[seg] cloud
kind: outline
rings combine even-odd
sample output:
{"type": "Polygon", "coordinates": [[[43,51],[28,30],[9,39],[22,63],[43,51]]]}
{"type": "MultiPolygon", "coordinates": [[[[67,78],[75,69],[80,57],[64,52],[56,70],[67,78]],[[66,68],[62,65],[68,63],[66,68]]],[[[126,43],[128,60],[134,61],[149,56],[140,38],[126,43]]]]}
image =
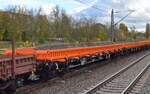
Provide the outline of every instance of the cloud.
{"type": "MultiPolygon", "coordinates": [[[[119,13],[115,14],[115,22],[122,18],[123,17],[128,13],[130,12],[127,10],[136,10],[121,22],[123,22],[129,26],[127,27],[132,27],[133,25],[137,27],[136,28],[139,30],[141,30],[145,31],[145,27],[146,23],[150,22],[149,17],[150,19],[150,8],[149,3],[150,5],[150,0],[129,0],[131,1],[125,0],[114,0],[110,1],[106,0],[106,2],[101,2],[101,5],[105,5],[108,6],[109,9],[107,10],[111,10],[112,7],[115,11],[120,11],[119,13]]],[[[110,22],[110,15],[107,15],[107,17],[106,15],[104,19],[104,17],[100,17],[101,19],[101,21],[108,22],[110,22]]],[[[99,2],[98,4],[100,4],[99,2]]]]}
{"type": "Polygon", "coordinates": [[[145,27],[144,25],[148,22],[150,22],[149,17],[150,19],[150,8],[149,3],[150,5],[150,0],[113,0],[80,0],[86,2],[87,2],[88,5],[82,4],[73,0],[0,0],[1,4],[0,5],[0,9],[8,8],[6,7],[9,5],[17,5],[29,8],[40,8],[40,6],[45,14],[49,14],[56,5],[57,5],[66,10],[67,13],[69,13],[69,15],[73,15],[73,16],[77,14],[85,14],[92,17],[95,16],[97,16],[99,20],[99,22],[106,23],[110,23],[110,12],[112,8],[116,11],[122,11],[116,14],[115,15],[115,21],[117,21],[126,15],[129,12],[126,10],[135,10],[135,12],[134,12],[125,19],[122,22],[126,23],[129,27],[133,24],[135,25],[137,29],[141,29],[143,26],[143,30],[145,27]],[[106,10],[103,12],[92,8],[90,7],[94,6],[98,7],[103,10],[106,10]]]}
{"type": "MultiPolygon", "coordinates": [[[[41,8],[42,9],[42,13],[47,14],[51,13],[54,7],[56,7],[56,4],[48,2],[48,3],[43,1],[43,0],[9,0],[5,1],[5,0],[0,3],[2,3],[2,7],[7,9],[8,8],[10,7],[8,6],[18,6],[24,8],[33,9],[31,8],[37,9],[41,8]]],[[[45,0],[46,1],[48,0],[45,0]]]]}
{"type": "Polygon", "coordinates": [[[42,8],[42,11],[46,14],[50,14],[56,6],[55,4],[51,3],[47,4],[43,4],[41,8],[42,8]]]}
{"type": "Polygon", "coordinates": [[[133,12],[130,16],[126,18],[124,22],[126,22],[129,26],[134,25],[135,25],[138,30],[145,30],[145,26],[147,22],[150,22],[149,18],[150,16],[150,10],[149,12],[150,7],[150,5],[149,7],[150,1],[148,0],[130,0],[130,2],[126,0],[120,0],[120,5],[124,4],[124,6],[120,9],[129,10],[135,10],[135,12],[133,12]]]}
{"type": "Polygon", "coordinates": [[[78,13],[86,9],[91,7],[96,4],[96,2],[99,0],[94,0],[92,3],[91,1],[89,5],[89,2],[88,5],[86,5],[76,8],[73,9],[73,13],[78,13]]]}
{"type": "Polygon", "coordinates": [[[112,0],[112,2],[116,3],[120,3],[122,1],[120,0],[112,0]]]}
{"type": "Polygon", "coordinates": [[[39,0],[3,0],[2,2],[1,0],[1,4],[2,6],[0,8],[7,8],[9,6],[17,6],[29,8],[38,8],[40,4],[41,1],[39,0]]]}

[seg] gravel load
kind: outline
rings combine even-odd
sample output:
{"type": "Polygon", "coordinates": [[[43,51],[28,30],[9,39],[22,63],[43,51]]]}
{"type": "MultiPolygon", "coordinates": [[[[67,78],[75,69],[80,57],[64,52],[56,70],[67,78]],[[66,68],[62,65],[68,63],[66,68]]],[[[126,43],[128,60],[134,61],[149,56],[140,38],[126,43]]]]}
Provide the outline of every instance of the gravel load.
{"type": "MultiPolygon", "coordinates": [[[[85,70],[79,74],[78,75],[74,75],[70,77],[67,78],[63,77],[57,83],[49,85],[50,86],[44,87],[34,92],[30,93],[31,94],[77,94],[88,88],[97,84],[98,82],[103,80],[119,70],[125,66],[131,63],[138,58],[142,56],[149,51],[143,51],[138,53],[126,56],[120,57],[117,58],[112,60],[103,62],[99,62],[98,64],[94,64],[90,66],[85,70]]],[[[80,71],[79,69],[78,71],[80,71]]]]}

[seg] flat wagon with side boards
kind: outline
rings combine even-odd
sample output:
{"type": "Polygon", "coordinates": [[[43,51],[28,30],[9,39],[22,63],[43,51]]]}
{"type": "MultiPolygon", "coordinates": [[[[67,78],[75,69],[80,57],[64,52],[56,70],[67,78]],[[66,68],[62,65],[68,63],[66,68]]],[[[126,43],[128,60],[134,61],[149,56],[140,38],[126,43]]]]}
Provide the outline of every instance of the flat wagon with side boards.
{"type": "Polygon", "coordinates": [[[83,47],[77,48],[62,49],[48,50],[37,50],[30,48],[23,49],[19,49],[15,50],[16,55],[15,58],[15,62],[12,62],[12,57],[11,59],[12,51],[10,50],[6,50],[4,51],[5,55],[0,56],[0,91],[2,90],[11,91],[15,90],[15,86],[23,86],[23,83],[28,80],[34,81],[37,80],[47,80],[51,78],[67,71],[72,68],[79,66],[85,66],[85,65],[97,62],[98,63],[103,60],[108,60],[116,57],[123,56],[133,53],[145,50],[150,48],[150,41],[140,41],[142,42],[123,43],[106,45],[98,46],[83,47]]]}
{"type": "Polygon", "coordinates": [[[31,72],[34,71],[35,67],[36,68],[35,64],[36,66],[36,63],[34,55],[15,55],[15,62],[13,62],[12,57],[11,55],[0,55],[0,91],[1,91],[5,90],[10,92],[15,91],[17,85],[15,84],[18,83],[18,85],[22,85],[23,79],[26,79],[27,76],[30,75],[31,72]]]}

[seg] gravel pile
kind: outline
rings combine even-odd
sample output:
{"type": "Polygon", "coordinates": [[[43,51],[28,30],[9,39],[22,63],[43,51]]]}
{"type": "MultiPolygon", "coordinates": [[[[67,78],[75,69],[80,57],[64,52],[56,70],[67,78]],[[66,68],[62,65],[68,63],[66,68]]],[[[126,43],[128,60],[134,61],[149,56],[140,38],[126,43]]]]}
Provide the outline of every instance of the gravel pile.
{"type": "Polygon", "coordinates": [[[149,51],[145,51],[138,53],[122,57],[119,57],[115,59],[110,61],[106,61],[105,65],[104,63],[94,64],[92,65],[81,73],[77,75],[74,75],[68,78],[61,78],[63,79],[54,84],[52,84],[47,87],[45,87],[34,92],[29,94],[77,94],[81,92],[91,86],[96,85],[99,81],[103,80],[112,74],[116,72],[128,64],[135,60],[143,55],[149,51]],[[91,66],[95,66],[91,68],[90,68],[91,66]]]}

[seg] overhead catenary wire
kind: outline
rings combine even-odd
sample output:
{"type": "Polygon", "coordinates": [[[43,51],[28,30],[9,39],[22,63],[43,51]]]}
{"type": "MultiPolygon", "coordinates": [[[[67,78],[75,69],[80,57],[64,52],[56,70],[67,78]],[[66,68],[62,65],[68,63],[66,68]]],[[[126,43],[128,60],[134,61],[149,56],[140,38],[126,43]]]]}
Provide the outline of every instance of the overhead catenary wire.
{"type": "Polygon", "coordinates": [[[127,17],[132,13],[135,11],[132,11],[130,12],[119,20],[120,21],[118,21],[113,25],[116,25],[126,18],[127,17]]]}
{"type": "MultiPolygon", "coordinates": [[[[102,12],[106,12],[108,11],[98,8],[100,7],[95,6],[91,6],[91,8],[98,10],[102,12]]],[[[89,4],[84,2],[80,0],[74,0],[82,4],[90,6],[89,5],[89,4]]]]}
{"type": "MultiPolygon", "coordinates": [[[[124,10],[126,11],[130,11],[130,13],[129,13],[125,16],[123,17],[113,25],[116,25],[123,20],[133,12],[136,10],[124,10]]],[[[99,7],[95,6],[91,6],[91,8],[98,10],[102,12],[107,12],[108,14],[108,11],[106,10],[100,9],[99,7]]],[[[87,3],[83,1],[79,0],[74,0],[82,4],[90,6],[89,5],[88,3],[91,3],[89,2],[87,3]]],[[[122,12],[120,11],[115,11],[117,12],[113,12],[115,13],[122,12]]]]}

